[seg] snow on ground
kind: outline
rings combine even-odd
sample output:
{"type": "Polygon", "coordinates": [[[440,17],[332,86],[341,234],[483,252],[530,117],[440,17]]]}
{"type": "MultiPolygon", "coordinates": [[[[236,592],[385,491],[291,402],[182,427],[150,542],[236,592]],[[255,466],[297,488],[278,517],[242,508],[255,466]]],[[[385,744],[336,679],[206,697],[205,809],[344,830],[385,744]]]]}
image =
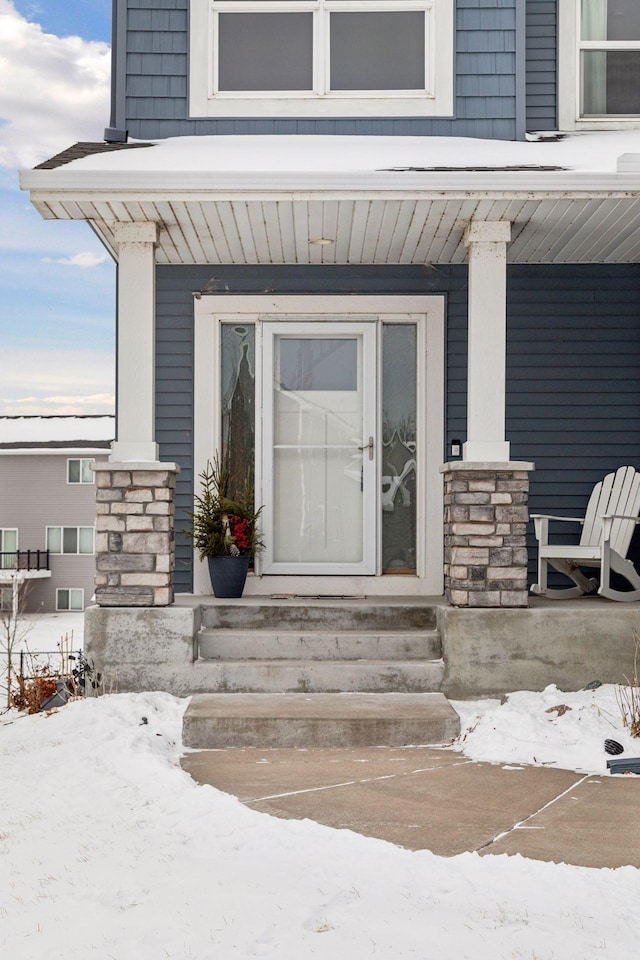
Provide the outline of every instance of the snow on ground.
{"type": "Polygon", "coordinates": [[[622,724],[614,685],[606,684],[594,690],[571,693],[559,691],[553,684],[540,693],[523,691],[510,694],[503,704],[498,700],[452,702],[461,717],[461,735],[454,747],[473,759],[492,762],[548,765],[588,773],[607,773],[604,739],[615,739],[623,746],[626,756],[637,756],[640,752],[640,742],[632,737],[622,724]]]}
{"type": "MultiPolygon", "coordinates": [[[[84,612],[54,612],[42,614],[23,614],[18,625],[12,658],[14,671],[19,673],[20,653],[25,652],[24,669],[25,675],[31,675],[34,670],[49,667],[53,673],[63,668],[61,653],[74,653],[83,649],[84,631],[84,612]]],[[[4,704],[6,693],[6,678],[7,656],[5,626],[4,620],[0,620],[0,704],[4,704]]]]}
{"type": "Polygon", "coordinates": [[[53,612],[40,614],[27,614],[23,615],[18,631],[20,641],[19,648],[27,648],[33,652],[40,651],[55,651],[59,642],[66,634],[70,638],[73,633],[72,649],[77,650],[82,649],[83,645],[84,625],[84,612],[53,612]]]}
{"type": "MultiPolygon", "coordinates": [[[[79,960],[231,960],[257,957],[284,960],[465,960],[555,960],[592,960],[599,957],[626,960],[638,956],[640,869],[597,870],[532,861],[520,857],[463,855],[447,859],[304,821],[283,821],[244,807],[239,801],[208,786],[197,786],[179,767],[181,719],[187,701],[152,693],[117,695],[72,703],[56,714],[25,717],[12,714],[0,718],[0,955],[21,960],[79,960]]],[[[465,743],[498,740],[478,732],[506,708],[512,740],[528,741],[530,750],[557,759],[547,729],[527,718],[552,700],[571,701],[578,716],[579,694],[514,694],[504,706],[475,704],[467,715],[483,714],[465,743]]]]}

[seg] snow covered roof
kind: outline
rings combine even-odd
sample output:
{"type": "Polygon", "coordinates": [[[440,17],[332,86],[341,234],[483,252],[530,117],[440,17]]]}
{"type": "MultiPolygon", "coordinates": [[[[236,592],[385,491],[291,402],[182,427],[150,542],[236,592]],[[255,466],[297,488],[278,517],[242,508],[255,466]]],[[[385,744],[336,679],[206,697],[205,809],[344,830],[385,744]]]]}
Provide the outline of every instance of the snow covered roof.
{"type": "Polygon", "coordinates": [[[108,449],[115,435],[115,417],[111,415],[83,415],[79,416],[0,416],[0,452],[21,449],[88,449],[108,449]]]}
{"type": "MultiPolygon", "coordinates": [[[[75,172],[88,171],[202,172],[212,174],[228,172],[265,174],[284,172],[298,173],[377,172],[404,172],[464,170],[500,172],[522,168],[545,170],[552,168],[590,173],[616,173],[618,157],[625,153],[640,153],[640,131],[580,133],[563,136],[539,135],[525,141],[509,141],[437,137],[327,136],[272,135],[266,136],[203,136],[170,138],[156,142],[150,150],[124,149],[114,150],[110,144],[79,144],[42,165],[38,169],[50,168],[53,162],[75,172]]],[[[128,147],[147,145],[134,141],[128,147]]]]}
{"type": "Polygon", "coordinates": [[[45,219],[89,219],[108,250],[118,259],[117,223],[152,221],[159,227],[155,257],[158,264],[421,264],[466,263],[465,230],[470,220],[507,220],[512,226],[507,255],[511,263],[626,263],[640,260],[640,131],[539,135],[524,142],[435,137],[247,136],[180,137],[157,142],[148,149],[80,151],[78,157],[53,168],[22,172],[21,187],[30,191],[32,203],[45,219]]]}

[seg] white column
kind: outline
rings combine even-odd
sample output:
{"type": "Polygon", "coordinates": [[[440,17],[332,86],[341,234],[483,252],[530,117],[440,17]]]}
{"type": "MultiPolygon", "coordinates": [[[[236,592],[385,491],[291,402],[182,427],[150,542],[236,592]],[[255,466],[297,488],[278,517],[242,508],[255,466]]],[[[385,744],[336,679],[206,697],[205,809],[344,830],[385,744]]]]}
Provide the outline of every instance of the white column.
{"type": "Polygon", "coordinates": [[[477,462],[509,462],[511,449],[505,438],[506,331],[506,250],[512,228],[508,221],[471,221],[467,226],[464,239],[468,251],[469,265],[468,298],[468,361],[467,440],[463,447],[463,460],[477,462]]]}
{"type": "Polygon", "coordinates": [[[155,407],[155,271],[154,248],[157,241],[157,224],[153,222],[113,223],[113,230],[118,252],[118,332],[117,355],[117,439],[112,446],[110,461],[158,461],[158,454],[154,427],[155,407]]]}

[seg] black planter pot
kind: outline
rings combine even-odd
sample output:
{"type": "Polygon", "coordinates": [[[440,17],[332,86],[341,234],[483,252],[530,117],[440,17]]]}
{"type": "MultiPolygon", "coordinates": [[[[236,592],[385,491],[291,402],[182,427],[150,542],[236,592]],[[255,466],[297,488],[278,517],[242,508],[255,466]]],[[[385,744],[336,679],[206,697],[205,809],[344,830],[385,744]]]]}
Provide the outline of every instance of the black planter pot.
{"type": "Polygon", "coordinates": [[[217,556],[208,558],[209,571],[214,594],[218,598],[238,598],[242,596],[248,570],[250,558],[246,556],[235,557],[231,556],[217,556]]]}

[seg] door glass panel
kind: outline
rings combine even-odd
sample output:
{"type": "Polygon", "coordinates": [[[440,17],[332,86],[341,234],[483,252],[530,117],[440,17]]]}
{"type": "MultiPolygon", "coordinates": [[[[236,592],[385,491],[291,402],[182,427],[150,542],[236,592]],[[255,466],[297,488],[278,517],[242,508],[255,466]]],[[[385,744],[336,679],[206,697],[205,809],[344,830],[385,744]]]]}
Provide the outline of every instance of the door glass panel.
{"type": "Polygon", "coordinates": [[[310,339],[281,337],[280,342],[280,385],[282,390],[316,390],[321,391],[344,390],[351,391],[357,389],[357,341],[353,339],[310,339]]]}
{"type": "Polygon", "coordinates": [[[414,324],[385,324],[383,328],[382,427],[382,573],[414,573],[416,569],[416,455],[417,451],[416,366],[416,328],[414,324]]]}
{"type": "Polygon", "coordinates": [[[222,450],[228,466],[231,497],[237,497],[243,489],[248,475],[253,484],[255,447],[255,328],[253,324],[222,324],[222,347],[221,373],[222,393],[222,450]]]}
{"type": "Polygon", "coordinates": [[[332,12],[330,16],[330,86],[332,90],[425,90],[425,15],[423,11],[377,12],[332,12]]]}
{"type": "Polygon", "coordinates": [[[313,85],[313,14],[309,12],[233,13],[219,13],[219,65],[219,90],[224,91],[260,91],[311,90],[313,85]]]}
{"type": "Polygon", "coordinates": [[[359,447],[363,442],[363,412],[362,337],[289,337],[276,335],[274,343],[274,440],[273,461],[275,561],[289,563],[360,563],[363,559],[363,455],[359,447]]]}

